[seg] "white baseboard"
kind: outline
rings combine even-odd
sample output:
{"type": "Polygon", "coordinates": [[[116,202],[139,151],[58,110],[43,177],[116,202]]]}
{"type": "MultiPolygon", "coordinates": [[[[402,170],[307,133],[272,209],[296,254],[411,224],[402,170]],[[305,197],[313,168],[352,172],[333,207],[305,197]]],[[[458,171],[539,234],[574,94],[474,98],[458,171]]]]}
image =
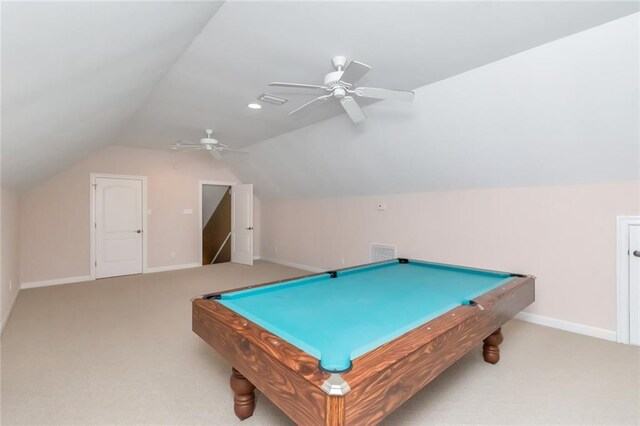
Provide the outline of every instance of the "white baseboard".
{"type": "Polygon", "coordinates": [[[593,337],[616,342],[616,332],[600,328],[585,325],[568,321],[556,319],[526,312],[521,312],[514,318],[532,323],[575,333],[593,337]]]}
{"type": "Polygon", "coordinates": [[[94,279],[91,275],[82,276],[70,277],[55,279],[29,282],[21,283],[21,289],[25,289],[41,287],[59,285],[75,283],[87,281],[93,281],[94,279]]]}
{"type": "Polygon", "coordinates": [[[194,263],[182,264],[172,265],[157,267],[148,267],[145,272],[146,273],[164,272],[169,271],[186,269],[204,266],[198,262],[192,262],[194,263]]]}
{"type": "MultiPolygon", "coordinates": [[[[80,276],[38,281],[26,282],[21,284],[21,289],[25,289],[49,286],[68,284],[95,280],[95,278],[90,275],[80,276]]],[[[195,263],[172,265],[147,268],[144,273],[151,273],[168,271],[192,268],[202,266],[199,262],[193,262],[195,263]]]]}
{"type": "Polygon", "coordinates": [[[14,307],[16,301],[20,292],[20,287],[16,292],[10,304],[7,312],[2,319],[2,322],[0,326],[0,336],[4,331],[5,327],[10,317],[14,307]]]}
{"type": "Polygon", "coordinates": [[[261,261],[262,260],[295,268],[312,272],[324,272],[327,270],[320,268],[296,263],[268,257],[261,257],[261,261]]]}

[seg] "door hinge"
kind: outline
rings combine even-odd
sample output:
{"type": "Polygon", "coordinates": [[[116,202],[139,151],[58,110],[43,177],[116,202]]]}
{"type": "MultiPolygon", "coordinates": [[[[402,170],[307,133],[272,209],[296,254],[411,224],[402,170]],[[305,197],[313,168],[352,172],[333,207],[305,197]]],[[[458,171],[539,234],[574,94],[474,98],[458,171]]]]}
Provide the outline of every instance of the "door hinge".
{"type": "Polygon", "coordinates": [[[94,222],[94,228],[97,228],[97,223],[94,222]]]}
{"type": "Polygon", "coordinates": [[[98,267],[97,266],[97,261],[95,261],[94,264],[94,266],[98,267]]]}

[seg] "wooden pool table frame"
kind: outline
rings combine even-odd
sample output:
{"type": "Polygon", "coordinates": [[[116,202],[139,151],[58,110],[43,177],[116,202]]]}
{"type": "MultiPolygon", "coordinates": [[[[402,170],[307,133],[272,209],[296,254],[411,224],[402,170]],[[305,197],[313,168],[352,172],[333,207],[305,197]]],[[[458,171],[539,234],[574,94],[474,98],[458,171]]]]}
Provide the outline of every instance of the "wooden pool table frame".
{"type": "MultiPolygon", "coordinates": [[[[485,361],[495,364],[499,359],[499,345],[502,341],[500,327],[519,312],[534,301],[534,276],[513,274],[513,280],[474,299],[477,305],[462,305],[353,360],[353,369],[341,375],[351,389],[344,396],[331,396],[321,389],[329,374],[321,370],[317,359],[216,301],[199,297],[192,301],[193,331],[224,357],[233,366],[230,384],[234,392],[234,411],[241,420],[252,415],[255,405],[254,387],[256,387],[297,424],[310,425],[341,425],[376,424],[482,341],[485,361]]],[[[283,280],[262,285],[270,285],[291,280],[283,280]]]]}

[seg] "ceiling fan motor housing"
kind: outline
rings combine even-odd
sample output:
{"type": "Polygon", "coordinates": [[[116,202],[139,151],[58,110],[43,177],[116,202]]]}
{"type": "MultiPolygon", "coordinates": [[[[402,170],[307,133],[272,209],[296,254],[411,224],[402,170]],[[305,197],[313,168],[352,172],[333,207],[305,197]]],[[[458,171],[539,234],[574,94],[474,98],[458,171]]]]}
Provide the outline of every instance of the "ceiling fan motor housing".
{"type": "Polygon", "coordinates": [[[218,140],[211,137],[211,134],[208,134],[207,137],[200,139],[200,144],[204,145],[205,146],[217,145],[219,142],[218,140]]]}
{"type": "Polygon", "coordinates": [[[207,136],[205,138],[201,138],[200,141],[201,144],[206,146],[218,144],[218,140],[212,138],[213,130],[211,129],[206,129],[205,132],[207,136]]]}
{"type": "MultiPolygon", "coordinates": [[[[346,57],[342,56],[337,56],[332,59],[332,64],[337,70],[329,73],[325,76],[324,81],[324,85],[332,89],[337,86],[344,88],[346,86],[350,86],[349,84],[340,81],[344,72],[345,66],[347,61],[346,57]]],[[[344,90],[340,93],[336,93],[334,90],[334,96],[341,98],[345,95],[344,90]]]]}
{"type": "Polygon", "coordinates": [[[332,88],[335,86],[341,85],[340,80],[343,74],[343,71],[335,71],[327,74],[324,79],[324,85],[330,88],[332,88]]]}

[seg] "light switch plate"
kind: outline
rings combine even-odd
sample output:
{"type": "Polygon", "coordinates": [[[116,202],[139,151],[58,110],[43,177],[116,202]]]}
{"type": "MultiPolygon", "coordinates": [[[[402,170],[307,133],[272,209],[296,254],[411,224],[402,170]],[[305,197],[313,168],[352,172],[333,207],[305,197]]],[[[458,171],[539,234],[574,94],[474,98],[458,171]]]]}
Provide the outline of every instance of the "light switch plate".
{"type": "Polygon", "coordinates": [[[193,209],[183,209],[183,214],[184,214],[188,215],[193,214],[193,209]]]}

